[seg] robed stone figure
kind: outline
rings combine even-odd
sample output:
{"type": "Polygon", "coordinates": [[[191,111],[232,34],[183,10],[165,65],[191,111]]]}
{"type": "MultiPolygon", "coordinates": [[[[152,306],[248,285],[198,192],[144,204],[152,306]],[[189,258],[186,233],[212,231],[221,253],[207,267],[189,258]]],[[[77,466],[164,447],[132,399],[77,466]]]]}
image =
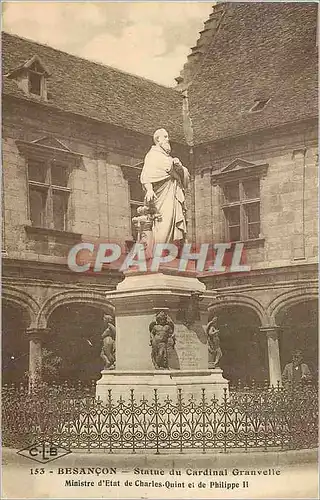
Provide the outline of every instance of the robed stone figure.
{"type": "Polygon", "coordinates": [[[145,204],[152,210],[161,216],[154,221],[153,228],[153,243],[168,243],[185,241],[187,229],[186,216],[185,190],[188,186],[189,180],[189,172],[182,164],[178,158],[174,158],[170,155],[171,148],[167,131],[163,129],[158,129],[154,135],[154,144],[146,155],[140,179],[146,193],[145,198],[145,204]]]}

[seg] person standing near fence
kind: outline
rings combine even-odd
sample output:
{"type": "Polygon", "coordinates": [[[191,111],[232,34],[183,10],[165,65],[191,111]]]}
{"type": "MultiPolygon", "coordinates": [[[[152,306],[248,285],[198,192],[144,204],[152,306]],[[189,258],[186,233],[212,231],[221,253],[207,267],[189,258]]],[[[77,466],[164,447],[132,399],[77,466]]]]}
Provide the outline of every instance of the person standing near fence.
{"type": "Polygon", "coordinates": [[[283,383],[285,387],[288,386],[294,387],[302,383],[307,382],[311,382],[312,376],[309,368],[307,364],[303,362],[303,356],[301,350],[295,350],[292,354],[292,361],[285,366],[282,376],[283,383]]]}

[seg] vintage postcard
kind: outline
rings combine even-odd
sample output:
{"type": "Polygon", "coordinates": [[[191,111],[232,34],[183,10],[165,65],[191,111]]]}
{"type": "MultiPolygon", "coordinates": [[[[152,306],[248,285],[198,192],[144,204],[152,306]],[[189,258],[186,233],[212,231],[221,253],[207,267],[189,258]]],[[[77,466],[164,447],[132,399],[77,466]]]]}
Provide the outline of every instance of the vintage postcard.
{"type": "Polygon", "coordinates": [[[318,156],[317,133],[318,107],[318,2],[57,2],[7,2],[2,9],[2,496],[7,499],[117,498],[122,499],[198,499],[318,498],[318,280],[318,156]]]}

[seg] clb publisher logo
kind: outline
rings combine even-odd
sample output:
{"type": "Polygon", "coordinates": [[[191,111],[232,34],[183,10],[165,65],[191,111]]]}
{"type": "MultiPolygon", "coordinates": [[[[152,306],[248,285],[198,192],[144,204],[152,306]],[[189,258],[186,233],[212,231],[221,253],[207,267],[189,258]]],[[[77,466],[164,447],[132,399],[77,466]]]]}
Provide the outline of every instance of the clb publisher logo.
{"type": "Polygon", "coordinates": [[[39,442],[22,449],[16,453],[20,455],[40,463],[47,463],[62,457],[66,455],[71,453],[71,451],[64,448],[58,446],[51,442],[43,441],[44,442],[39,442]]]}

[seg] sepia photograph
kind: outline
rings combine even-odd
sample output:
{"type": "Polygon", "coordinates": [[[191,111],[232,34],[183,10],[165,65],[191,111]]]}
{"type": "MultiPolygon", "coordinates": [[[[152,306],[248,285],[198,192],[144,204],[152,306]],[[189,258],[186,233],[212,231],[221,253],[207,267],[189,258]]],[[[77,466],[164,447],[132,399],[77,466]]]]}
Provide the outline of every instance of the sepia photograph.
{"type": "Polygon", "coordinates": [[[2,471],[1,499],[117,498],[122,499],[315,499],[319,497],[318,446],[318,73],[319,13],[318,1],[226,1],[25,1],[3,1],[1,12],[2,94],[2,151],[1,188],[2,228],[1,352],[2,408],[1,431],[2,471]]]}

